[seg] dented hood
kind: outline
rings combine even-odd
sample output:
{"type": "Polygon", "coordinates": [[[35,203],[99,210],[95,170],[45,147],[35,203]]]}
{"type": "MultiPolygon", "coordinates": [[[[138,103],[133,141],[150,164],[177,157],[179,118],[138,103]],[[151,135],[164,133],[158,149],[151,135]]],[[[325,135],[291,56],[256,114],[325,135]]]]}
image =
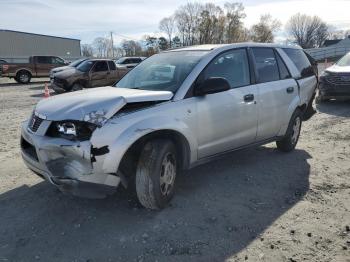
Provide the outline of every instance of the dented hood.
{"type": "Polygon", "coordinates": [[[99,123],[110,118],[126,104],[129,103],[155,101],[164,101],[169,100],[173,97],[173,93],[169,91],[152,91],[133,89],[110,87],[100,87],[86,90],[63,94],[41,100],[36,106],[35,111],[40,115],[48,120],[60,121],[61,120],[75,120],[86,121],[96,123],[95,120],[99,118],[99,123]]]}

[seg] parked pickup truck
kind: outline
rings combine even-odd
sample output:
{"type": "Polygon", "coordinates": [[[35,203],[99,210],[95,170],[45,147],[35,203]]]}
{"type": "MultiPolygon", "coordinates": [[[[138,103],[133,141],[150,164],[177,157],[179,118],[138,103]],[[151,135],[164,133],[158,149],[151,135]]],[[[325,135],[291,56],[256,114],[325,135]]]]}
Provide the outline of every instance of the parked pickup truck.
{"type": "Polygon", "coordinates": [[[2,77],[6,77],[13,78],[19,83],[25,84],[29,83],[32,77],[49,77],[50,70],[57,67],[63,66],[68,64],[66,61],[59,57],[53,56],[31,56],[28,63],[5,63],[0,65],[1,69],[0,71],[2,77]]]}
{"type": "Polygon", "coordinates": [[[131,69],[119,70],[116,66],[115,61],[108,59],[87,59],[76,67],[72,67],[70,68],[53,74],[53,78],[51,80],[51,88],[57,93],[61,93],[74,91],[81,90],[85,88],[89,88],[105,86],[111,85],[115,83],[125,75],[131,69]]]}

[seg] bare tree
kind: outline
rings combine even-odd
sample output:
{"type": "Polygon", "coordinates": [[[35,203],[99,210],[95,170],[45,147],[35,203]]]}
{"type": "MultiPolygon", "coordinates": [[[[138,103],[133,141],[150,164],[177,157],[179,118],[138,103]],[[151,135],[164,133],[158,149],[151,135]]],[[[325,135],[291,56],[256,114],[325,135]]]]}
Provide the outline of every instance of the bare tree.
{"type": "Polygon", "coordinates": [[[81,46],[81,50],[82,56],[87,57],[92,57],[93,55],[93,47],[89,44],[84,44],[81,46]]]}
{"type": "Polygon", "coordinates": [[[329,34],[328,29],[328,25],[317,16],[313,16],[313,17],[298,13],[290,18],[286,25],[286,29],[289,34],[295,41],[298,44],[303,48],[312,48],[321,46],[327,38],[329,34]]]}
{"type": "Polygon", "coordinates": [[[199,16],[202,8],[202,5],[198,3],[188,3],[185,5],[180,7],[175,13],[175,19],[178,29],[179,32],[182,38],[182,41],[183,45],[187,46],[188,45],[192,45],[196,43],[197,37],[199,20],[199,16]]]}
{"type": "Polygon", "coordinates": [[[211,3],[208,3],[204,5],[199,18],[198,33],[199,33],[198,38],[198,44],[205,44],[222,43],[224,34],[225,19],[223,10],[218,6],[211,3]]]}
{"type": "Polygon", "coordinates": [[[123,40],[121,44],[122,48],[124,51],[126,56],[138,56],[142,55],[142,48],[140,44],[140,43],[137,42],[132,40],[123,40]]]}
{"type": "Polygon", "coordinates": [[[96,52],[96,56],[99,57],[107,57],[108,53],[109,44],[109,40],[106,38],[102,37],[98,37],[94,39],[93,44],[94,47],[96,52]]]}
{"type": "Polygon", "coordinates": [[[163,32],[168,36],[168,41],[170,49],[172,46],[172,36],[174,32],[175,28],[175,20],[173,16],[171,16],[169,17],[163,18],[159,23],[159,29],[163,32]]]}
{"type": "Polygon", "coordinates": [[[226,13],[226,29],[225,27],[226,35],[226,39],[225,39],[227,43],[246,41],[247,33],[246,35],[246,31],[244,28],[242,19],[243,20],[246,16],[246,15],[244,11],[244,7],[242,3],[233,3],[227,2],[224,6],[226,13]]]}
{"type": "Polygon", "coordinates": [[[281,22],[277,20],[272,18],[273,17],[269,14],[265,14],[260,17],[260,21],[256,24],[252,26],[250,30],[251,38],[254,42],[258,42],[269,43],[274,41],[274,32],[275,32],[280,29],[281,25],[281,22]]]}

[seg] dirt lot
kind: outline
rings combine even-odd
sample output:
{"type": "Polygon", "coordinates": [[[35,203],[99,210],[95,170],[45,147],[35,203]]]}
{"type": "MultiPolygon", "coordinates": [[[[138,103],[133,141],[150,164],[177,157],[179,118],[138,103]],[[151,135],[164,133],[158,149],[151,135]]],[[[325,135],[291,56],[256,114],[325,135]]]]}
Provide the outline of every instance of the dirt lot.
{"type": "Polygon", "coordinates": [[[0,255],[0,262],[5,261],[288,261],[350,261],[350,106],[350,102],[329,102],[318,107],[318,113],[309,121],[304,124],[298,147],[294,152],[287,154],[276,151],[274,144],[233,153],[219,160],[188,171],[179,178],[177,192],[171,206],[160,212],[148,211],[139,207],[122,192],[103,200],[86,200],[63,195],[48,183],[37,177],[26,168],[22,162],[19,151],[20,123],[28,117],[33,107],[43,94],[43,82],[24,86],[0,83],[0,255]]]}

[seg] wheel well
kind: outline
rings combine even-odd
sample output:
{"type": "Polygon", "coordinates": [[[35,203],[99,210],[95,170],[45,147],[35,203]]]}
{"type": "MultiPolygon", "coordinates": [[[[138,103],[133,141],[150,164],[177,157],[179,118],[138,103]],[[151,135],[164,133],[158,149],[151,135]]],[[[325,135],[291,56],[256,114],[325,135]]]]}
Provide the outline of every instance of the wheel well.
{"type": "Polygon", "coordinates": [[[124,155],[121,161],[119,166],[119,170],[128,177],[129,176],[135,174],[137,163],[142,150],[145,144],[150,141],[156,139],[164,139],[171,140],[174,144],[176,148],[179,159],[179,165],[180,169],[184,169],[188,168],[190,160],[190,147],[188,142],[186,138],[180,133],[176,131],[172,130],[159,130],[150,133],[140,138],[131,145],[124,155]]]}
{"type": "Polygon", "coordinates": [[[302,105],[298,107],[299,111],[300,109],[303,114],[306,110],[307,106],[306,104],[305,104],[302,105]]]}

